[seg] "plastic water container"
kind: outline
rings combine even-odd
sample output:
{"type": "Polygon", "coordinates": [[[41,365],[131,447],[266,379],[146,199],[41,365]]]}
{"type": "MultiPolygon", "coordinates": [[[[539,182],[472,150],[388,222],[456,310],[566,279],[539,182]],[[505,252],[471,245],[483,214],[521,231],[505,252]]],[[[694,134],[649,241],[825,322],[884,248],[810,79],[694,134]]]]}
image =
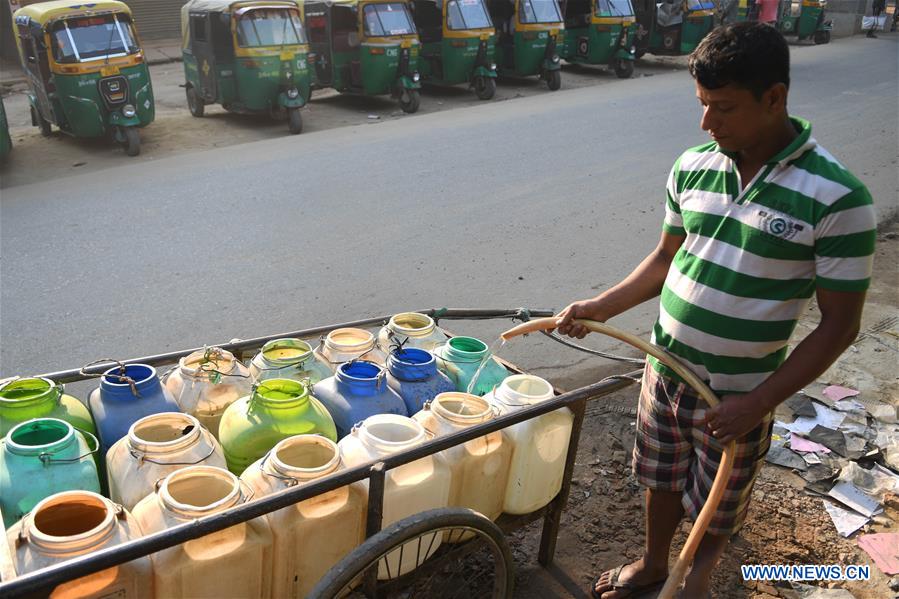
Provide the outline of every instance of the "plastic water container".
{"type": "Polygon", "coordinates": [[[306,381],[313,385],[332,374],[332,369],[315,358],[312,346],[305,341],[294,338],[284,338],[270,341],[263,346],[260,351],[251,361],[249,369],[251,377],[257,381],[266,380],[272,378],[283,378],[306,381]]]}
{"type": "MultiPolygon", "coordinates": [[[[507,481],[512,454],[512,444],[502,432],[494,432],[461,445],[457,445],[441,452],[450,468],[452,478],[448,506],[473,509],[494,520],[502,513],[507,481]]],[[[475,425],[487,422],[494,418],[494,409],[484,398],[459,392],[441,393],[421,411],[413,416],[428,431],[436,437],[445,436],[475,425]]],[[[465,540],[473,535],[468,533],[444,539],[450,543],[465,540]]]]}
{"type": "Polygon", "coordinates": [[[387,383],[390,388],[402,397],[409,415],[415,414],[422,409],[425,403],[434,399],[438,394],[455,390],[455,384],[444,374],[437,369],[436,360],[430,352],[415,348],[405,349],[406,348],[392,351],[387,360],[387,383]]]}
{"type": "Polygon", "coordinates": [[[404,348],[417,348],[427,351],[431,351],[446,342],[447,337],[437,326],[433,318],[424,314],[412,312],[398,313],[391,317],[386,325],[379,330],[378,339],[379,347],[389,356],[392,346],[400,345],[404,348]]]}
{"type": "MultiPolygon", "coordinates": [[[[155,594],[158,599],[220,599],[226,597],[247,597],[267,599],[271,597],[272,535],[265,518],[257,518],[152,554],[155,594]]],[[[190,466],[170,474],[162,480],[158,491],[147,496],[132,511],[145,536],[222,511],[246,501],[251,494],[243,490],[237,477],[226,470],[208,466],[190,466]]]]}
{"type": "MultiPolygon", "coordinates": [[[[364,484],[355,483],[306,500],[267,515],[274,539],[272,590],[273,597],[305,597],[321,577],[364,540],[367,501],[364,484]]],[[[279,442],[270,453],[250,466],[240,477],[255,493],[254,498],[260,498],[287,488],[302,485],[343,469],[337,446],[334,442],[318,435],[297,435],[279,442]]]]}
{"type": "Polygon", "coordinates": [[[304,382],[288,379],[268,379],[257,384],[252,394],[239,400],[228,407],[221,421],[219,437],[229,469],[238,476],[251,464],[265,455],[281,440],[297,434],[320,434],[336,442],[337,434],[333,419],[324,406],[310,394],[308,386],[304,382]]]}
{"type": "Polygon", "coordinates": [[[98,441],[93,435],[76,431],[68,422],[50,418],[39,418],[15,425],[0,443],[0,509],[3,515],[4,528],[8,528],[30,511],[43,499],[58,492],[72,490],[101,491],[97,466],[92,454],[98,450],[98,441]]]}
{"type": "MultiPolygon", "coordinates": [[[[514,446],[505,495],[503,512],[516,515],[530,513],[545,506],[557,495],[561,488],[574,416],[568,408],[561,408],[554,411],[503,429],[514,446]]],[[[507,378],[494,392],[484,396],[500,414],[506,414],[554,397],[552,386],[544,379],[530,375],[514,375],[507,378]]]]}
{"type": "Polygon", "coordinates": [[[203,427],[195,417],[184,413],[170,412],[147,416],[134,423],[125,437],[116,442],[107,454],[106,459],[110,498],[130,510],[143,498],[154,491],[155,483],[170,473],[190,465],[201,464],[225,468],[226,464],[221,446],[208,430],[203,427]]]}
{"type": "Polygon", "coordinates": [[[450,339],[443,345],[436,348],[433,353],[437,359],[437,366],[443,372],[454,382],[457,391],[470,393],[481,396],[490,391],[508,377],[511,373],[492,356],[486,343],[478,339],[471,337],[458,336],[450,339]],[[475,380],[473,387],[471,380],[475,380]]]}
{"type": "MultiPolygon", "coordinates": [[[[103,549],[115,546],[139,538],[141,532],[133,516],[126,510],[98,494],[86,491],[68,491],[55,494],[42,500],[29,514],[6,532],[10,547],[15,548],[15,567],[19,576],[103,549]]],[[[153,597],[153,577],[150,557],[143,557],[57,586],[49,596],[53,599],[149,599],[153,597]]]]}
{"type": "Polygon", "coordinates": [[[229,352],[218,348],[209,348],[188,354],[179,361],[179,366],[166,377],[164,383],[165,387],[172,395],[182,411],[196,417],[203,426],[218,438],[219,423],[226,408],[231,404],[250,393],[252,386],[248,369],[229,352]]]}
{"type": "Polygon", "coordinates": [[[63,385],[46,378],[18,378],[0,385],[0,440],[4,437],[14,425],[36,418],[56,418],[68,422],[77,429],[96,434],[94,421],[87,407],[74,397],[65,393],[63,385]]]}
{"type": "MultiPolygon", "coordinates": [[[[401,519],[423,511],[448,506],[451,473],[444,459],[438,455],[432,455],[390,470],[386,473],[384,494],[382,526],[385,527],[401,519]]],[[[396,415],[376,415],[368,418],[338,443],[341,458],[348,469],[389,455],[421,445],[427,438],[425,429],[414,419],[396,415]]],[[[379,566],[378,578],[382,580],[404,574],[414,569],[416,559],[410,559],[410,555],[416,555],[416,541],[403,544],[402,550],[405,555],[400,568],[400,549],[393,550],[379,566]]],[[[432,544],[429,538],[424,538],[423,545],[431,548],[427,555],[421,555],[419,562],[431,555],[442,543],[442,533],[437,533],[432,544]]]]}
{"type": "Polygon", "coordinates": [[[314,388],[314,393],[331,414],[337,429],[338,438],[342,438],[348,434],[353,425],[372,415],[388,413],[406,416],[408,412],[403,399],[388,386],[386,372],[380,365],[365,361],[352,361],[340,365],[335,375],[319,382],[314,388]]]}
{"type": "Polygon", "coordinates": [[[115,442],[126,435],[131,425],[143,416],[161,412],[181,411],[171,394],[162,385],[157,375],[157,371],[152,366],[141,364],[130,364],[123,367],[117,366],[106,371],[101,378],[100,387],[91,392],[89,399],[89,406],[97,427],[103,456],[115,442]]]}
{"type": "Polygon", "coordinates": [[[373,334],[365,329],[353,328],[340,328],[332,331],[327,335],[320,346],[314,352],[317,359],[334,373],[339,365],[352,360],[363,360],[376,363],[381,366],[385,366],[386,356],[377,346],[377,342],[373,334]]]}

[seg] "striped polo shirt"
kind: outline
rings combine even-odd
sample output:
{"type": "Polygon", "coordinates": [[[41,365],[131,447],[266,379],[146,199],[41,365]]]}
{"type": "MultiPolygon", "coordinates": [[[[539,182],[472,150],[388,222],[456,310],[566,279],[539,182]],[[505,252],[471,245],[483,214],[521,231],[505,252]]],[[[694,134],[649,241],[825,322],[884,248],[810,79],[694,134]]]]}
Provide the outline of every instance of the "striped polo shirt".
{"type": "MultiPolygon", "coordinates": [[[[748,392],[760,384],[786,359],[788,340],[816,288],[859,292],[867,289],[871,275],[876,232],[872,199],[865,186],[812,138],[809,122],[791,117],[799,135],[789,146],[770,160],[741,192],[735,156],[722,150],[713,142],[688,150],[677,159],[668,179],[664,231],[687,237],[672,261],[661,295],[660,314],[653,331],[653,341],[685,361],[719,394],[748,392]]],[[[667,376],[679,378],[659,361],[650,360],[656,370],[667,376]]]]}

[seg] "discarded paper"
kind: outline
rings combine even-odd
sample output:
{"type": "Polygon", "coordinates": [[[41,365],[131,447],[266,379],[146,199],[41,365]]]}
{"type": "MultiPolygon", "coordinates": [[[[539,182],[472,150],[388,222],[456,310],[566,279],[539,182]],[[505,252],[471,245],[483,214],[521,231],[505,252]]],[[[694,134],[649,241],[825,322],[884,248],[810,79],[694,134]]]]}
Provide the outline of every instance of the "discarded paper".
{"type": "Polygon", "coordinates": [[[826,500],[822,500],[823,504],[839,534],[844,537],[848,537],[861,528],[871,520],[867,517],[840,506],[831,501],[826,500]]]}

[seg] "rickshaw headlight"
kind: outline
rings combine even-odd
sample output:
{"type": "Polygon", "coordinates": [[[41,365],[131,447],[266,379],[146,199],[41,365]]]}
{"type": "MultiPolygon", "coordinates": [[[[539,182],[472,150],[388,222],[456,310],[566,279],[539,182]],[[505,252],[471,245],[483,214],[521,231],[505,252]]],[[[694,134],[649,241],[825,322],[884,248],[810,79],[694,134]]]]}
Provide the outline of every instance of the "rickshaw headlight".
{"type": "Polygon", "coordinates": [[[412,78],[413,82],[419,82],[420,78],[420,74],[418,72],[414,72],[416,73],[413,73],[412,78]]]}
{"type": "Polygon", "coordinates": [[[293,99],[297,98],[299,95],[299,91],[295,88],[290,88],[287,92],[287,94],[288,98],[293,99]]]}
{"type": "Polygon", "coordinates": [[[122,112],[123,116],[127,118],[133,118],[136,114],[136,110],[134,106],[129,104],[123,105],[122,112]]]}
{"type": "Polygon", "coordinates": [[[293,75],[292,71],[290,70],[286,70],[285,72],[285,76],[287,80],[292,79],[293,75]]]}
{"type": "Polygon", "coordinates": [[[495,63],[490,63],[489,66],[489,70],[494,71],[496,70],[497,66],[495,63]]]}
{"type": "Polygon", "coordinates": [[[559,56],[554,54],[551,59],[553,63],[558,63],[560,62],[560,58],[559,56]]]}

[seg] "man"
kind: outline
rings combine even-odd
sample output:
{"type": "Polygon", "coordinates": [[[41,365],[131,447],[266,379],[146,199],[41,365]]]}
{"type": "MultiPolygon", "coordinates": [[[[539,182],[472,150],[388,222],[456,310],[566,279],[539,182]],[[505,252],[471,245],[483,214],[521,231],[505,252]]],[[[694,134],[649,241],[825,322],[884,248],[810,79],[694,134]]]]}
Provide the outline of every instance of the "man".
{"type": "Polygon", "coordinates": [[[873,24],[866,34],[867,37],[872,38],[877,38],[876,34],[874,32],[878,27],[878,20],[885,7],[886,0],[873,0],[872,4],[873,24]]]}
{"type": "Polygon", "coordinates": [[[756,23],[740,23],[716,28],[702,41],[688,61],[702,111],[701,127],[714,141],[684,152],[675,163],[667,183],[666,213],[660,243],[626,279],[594,298],[573,303],[559,314],[558,331],[582,339],[588,331],[572,319],[583,318],[604,321],[660,294],[660,314],[652,332],[653,341],[687,362],[721,398],[721,405],[711,410],[672,372],[652,359],[644,370],[632,470],[646,489],[645,551],[642,559],[601,574],[591,590],[594,597],[619,599],[659,588],[667,575],[670,544],[684,514],[694,520],[705,501],[725,443],[737,439],[736,461],[724,498],[699,547],[681,595],[688,599],[709,597],[709,578],[729,539],[744,522],[753,483],[769,447],[774,407],[822,374],[855,339],[871,271],[876,219],[868,190],[810,136],[810,123],[788,116],[789,50],[784,38],[773,27],[756,23]],[[787,356],[787,340],[814,293],[821,315],[820,324],[787,356]]]}

